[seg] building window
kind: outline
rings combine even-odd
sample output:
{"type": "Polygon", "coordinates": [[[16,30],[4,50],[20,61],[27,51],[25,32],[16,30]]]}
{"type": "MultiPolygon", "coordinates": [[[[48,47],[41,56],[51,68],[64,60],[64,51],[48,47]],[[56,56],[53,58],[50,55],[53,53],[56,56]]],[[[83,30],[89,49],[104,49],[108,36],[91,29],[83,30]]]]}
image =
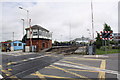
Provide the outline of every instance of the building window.
{"type": "Polygon", "coordinates": [[[17,43],[14,43],[14,46],[17,46],[17,43]]]}
{"type": "Polygon", "coordinates": [[[22,46],[22,43],[19,43],[18,46],[22,46]]]}
{"type": "Polygon", "coordinates": [[[39,34],[37,32],[33,32],[33,36],[35,36],[39,34]]]}

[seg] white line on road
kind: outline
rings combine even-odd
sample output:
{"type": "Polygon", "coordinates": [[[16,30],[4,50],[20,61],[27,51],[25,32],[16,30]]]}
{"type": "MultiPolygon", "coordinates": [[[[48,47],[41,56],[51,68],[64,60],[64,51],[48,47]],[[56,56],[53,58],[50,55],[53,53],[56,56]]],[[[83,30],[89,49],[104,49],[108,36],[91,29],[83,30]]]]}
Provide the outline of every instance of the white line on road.
{"type": "MultiPolygon", "coordinates": [[[[32,58],[25,59],[20,61],[15,62],[11,62],[6,65],[18,64],[16,63],[26,62],[30,60],[33,60],[41,58],[48,56],[50,55],[43,55],[45,56],[40,56],[32,58]]],[[[17,66],[22,65],[20,64],[16,65],[14,65],[14,67],[17,66]]],[[[24,64],[26,63],[21,63],[24,64]]]]}
{"type": "Polygon", "coordinates": [[[83,69],[95,71],[100,71],[113,74],[119,75],[118,72],[119,71],[116,71],[104,69],[93,68],[91,67],[81,66],[69,64],[63,63],[53,63],[56,65],[68,67],[71,67],[83,69]]]}

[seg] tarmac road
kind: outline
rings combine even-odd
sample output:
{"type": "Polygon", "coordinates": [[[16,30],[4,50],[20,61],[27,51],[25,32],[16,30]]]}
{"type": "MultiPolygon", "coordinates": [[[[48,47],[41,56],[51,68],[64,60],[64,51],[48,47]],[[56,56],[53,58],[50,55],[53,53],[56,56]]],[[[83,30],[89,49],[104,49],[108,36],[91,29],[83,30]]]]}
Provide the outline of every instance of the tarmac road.
{"type": "Polygon", "coordinates": [[[118,59],[118,54],[108,54],[99,56],[89,55],[84,56],[82,55],[67,55],[67,56],[51,54],[40,54],[32,53],[34,54],[21,55],[17,56],[2,54],[3,63],[1,66],[2,70],[0,71],[4,74],[1,75],[5,78],[18,78],[21,80],[27,80],[25,79],[34,80],[51,80],[55,79],[60,80],[71,79],[82,80],[117,80],[118,76],[119,78],[118,67],[118,63],[119,57],[118,59]]]}

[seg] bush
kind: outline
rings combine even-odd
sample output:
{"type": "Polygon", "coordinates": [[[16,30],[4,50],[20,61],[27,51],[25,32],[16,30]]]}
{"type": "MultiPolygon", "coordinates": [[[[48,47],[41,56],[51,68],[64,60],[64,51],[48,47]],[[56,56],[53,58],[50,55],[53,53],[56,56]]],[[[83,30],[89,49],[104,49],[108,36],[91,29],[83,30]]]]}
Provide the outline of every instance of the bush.
{"type": "Polygon", "coordinates": [[[112,46],[101,46],[100,49],[101,50],[105,51],[105,49],[108,50],[112,49],[112,46]]]}

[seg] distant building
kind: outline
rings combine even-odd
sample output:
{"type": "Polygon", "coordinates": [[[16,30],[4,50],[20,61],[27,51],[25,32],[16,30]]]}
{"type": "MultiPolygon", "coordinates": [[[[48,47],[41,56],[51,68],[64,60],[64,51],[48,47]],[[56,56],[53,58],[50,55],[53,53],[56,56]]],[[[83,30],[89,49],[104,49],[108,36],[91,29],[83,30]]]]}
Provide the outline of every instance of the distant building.
{"type": "Polygon", "coordinates": [[[11,49],[12,46],[13,50],[22,50],[24,47],[25,43],[20,42],[22,41],[15,40],[17,41],[7,42],[1,42],[2,46],[2,51],[6,51],[7,47],[9,47],[11,49]]]}
{"type": "Polygon", "coordinates": [[[79,43],[83,42],[87,43],[91,40],[88,38],[86,38],[82,36],[83,37],[74,39],[74,41],[79,43]]]}
{"type": "Polygon", "coordinates": [[[119,42],[120,42],[120,33],[113,33],[113,40],[119,42]]]}
{"type": "Polygon", "coordinates": [[[51,48],[52,46],[52,33],[50,32],[46,29],[38,25],[35,25],[30,28],[26,28],[27,38],[26,42],[26,46],[31,46],[31,45],[36,47],[36,50],[39,51],[46,48],[51,48]]]}

